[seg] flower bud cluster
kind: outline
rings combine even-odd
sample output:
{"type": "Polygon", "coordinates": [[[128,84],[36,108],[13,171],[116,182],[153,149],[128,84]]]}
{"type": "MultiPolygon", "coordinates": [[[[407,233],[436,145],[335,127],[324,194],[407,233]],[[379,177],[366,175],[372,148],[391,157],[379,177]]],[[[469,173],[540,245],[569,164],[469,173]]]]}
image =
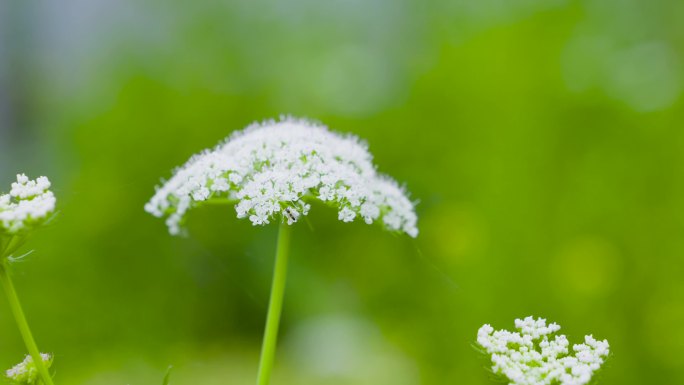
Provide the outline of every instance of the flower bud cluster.
{"type": "Polygon", "coordinates": [[[25,174],[18,174],[16,182],[11,184],[11,189],[9,194],[0,195],[0,234],[4,233],[12,235],[24,231],[28,230],[41,224],[53,213],[55,209],[56,199],[53,193],[49,190],[51,184],[47,177],[43,176],[31,181],[25,174]]]}
{"type": "MultiPolygon", "coordinates": [[[[6,371],[6,376],[10,381],[12,383],[18,385],[35,385],[39,384],[40,376],[32,356],[28,355],[23,361],[6,371]]],[[[41,353],[41,357],[47,369],[51,366],[53,359],[52,355],[45,353],[41,353]]]]}
{"type": "Polygon", "coordinates": [[[170,233],[179,234],[185,214],[189,209],[212,199],[222,199],[234,202],[237,218],[248,218],[254,226],[267,224],[275,218],[293,224],[308,213],[311,199],[321,201],[338,209],[338,220],[350,222],[358,218],[369,224],[378,221],[391,231],[402,231],[415,238],[418,232],[413,203],[409,200],[405,191],[391,178],[377,173],[366,144],[354,136],[337,134],[329,131],[325,127],[300,120],[286,118],[280,122],[271,121],[253,125],[231,136],[217,147],[194,156],[182,167],[176,170],[172,178],[162,185],[145,207],[146,211],[158,217],[165,217],[170,233]]]}
{"type": "Polygon", "coordinates": [[[487,323],[478,330],[477,343],[491,356],[493,373],[507,377],[510,385],[548,385],[552,384],[569,385],[583,385],[588,383],[595,371],[599,369],[609,353],[609,345],[607,340],[599,341],[590,336],[586,336],[584,344],[575,344],[572,348],[574,355],[569,353],[569,343],[565,335],[557,335],[551,339],[551,335],[560,330],[560,326],[554,323],[547,325],[545,319],[529,317],[522,320],[516,318],[515,323],[518,332],[503,330],[496,331],[487,323]]]}

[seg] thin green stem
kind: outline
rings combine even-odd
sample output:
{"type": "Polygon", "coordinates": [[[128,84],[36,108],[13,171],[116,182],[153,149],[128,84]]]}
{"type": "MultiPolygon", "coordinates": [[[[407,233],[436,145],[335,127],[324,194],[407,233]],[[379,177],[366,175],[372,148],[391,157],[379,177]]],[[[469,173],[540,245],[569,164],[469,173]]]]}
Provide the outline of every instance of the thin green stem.
{"type": "Polygon", "coordinates": [[[273,367],[279,326],[285,288],[290,239],[290,227],[285,223],[281,223],[279,229],[278,241],[273,276],[269,305],[262,347],[257,380],[257,385],[268,385],[273,367]]]}
{"type": "Polygon", "coordinates": [[[16,322],[28,350],[37,368],[44,385],[54,385],[48,370],[44,363],[39,350],[32,335],[13,284],[9,274],[6,259],[0,266],[0,281],[5,291],[16,322]]]}
{"type": "Polygon", "coordinates": [[[25,239],[25,236],[16,235],[12,235],[7,242],[6,246],[4,248],[0,253],[0,257],[5,258],[3,257],[8,257],[14,252],[21,247],[25,239]]]}
{"type": "Polygon", "coordinates": [[[207,205],[223,205],[232,204],[236,202],[235,200],[227,198],[213,198],[202,202],[202,204],[207,205]]]}

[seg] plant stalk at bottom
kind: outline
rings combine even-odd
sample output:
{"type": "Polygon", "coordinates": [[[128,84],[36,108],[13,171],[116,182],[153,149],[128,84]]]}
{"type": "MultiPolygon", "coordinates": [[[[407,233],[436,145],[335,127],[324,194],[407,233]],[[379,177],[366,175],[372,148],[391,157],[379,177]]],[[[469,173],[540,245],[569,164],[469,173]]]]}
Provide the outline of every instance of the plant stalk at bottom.
{"type": "Polygon", "coordinates": [[[7,260],[4,260],[0,266],[0,281],[5,291],[13,314],[16,322],[26,346],[37,368],[43,384],[48,385],[54,385],[48,370],[42,358],[39,350],[33,337],[26,319],[8,271],[7,260]]]}
{"type": "Polygon", "coordinates": [[[258,371],[257,385],[268,385],[269,383],[274,362],[278,332],[285,288],[290,240],[290,226],[282,222],[279,226],[278,240],[269,305],[258,371]]]}

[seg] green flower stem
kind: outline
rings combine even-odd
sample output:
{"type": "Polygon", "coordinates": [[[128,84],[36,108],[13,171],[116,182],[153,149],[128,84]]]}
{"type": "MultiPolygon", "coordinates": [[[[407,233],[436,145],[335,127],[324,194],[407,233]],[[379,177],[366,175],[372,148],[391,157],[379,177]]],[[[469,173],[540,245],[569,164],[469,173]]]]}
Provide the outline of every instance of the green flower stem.
{"type": "Polygon", "coordinates": [[[290,227],[285,223],[280,223],[278,240],[269,305],[258,372],[257,385],[268,385],[273,367],[279,326],[286,281],[288,256],[290,240],[290,227]]]}
{"type": "Polygon", "coordinates": [[[11,308],[17,324],[26,346],[39,372],[41,379],[45,385],[54,385],[51,377],[43,361],[38,348],[32,335],[8,271],[7,260],[5,259],[0,267],[0,281],[5,290],[11,308]]]}
{"type": "Polygon", "coordinates": [[[232,204],[236,203],[236,200],[228,198],[213,198],[202,202],[202,204],[207,205],[221,205],[232,204]]]}
{"type": "Polygon", "coordinates": [[[4,258],[9,256],[20,247],[21,247],[25,239],[26,238],[18,235],[15,235],[7,240],[6,245],[0,254],[0,257],[4,258]]]}

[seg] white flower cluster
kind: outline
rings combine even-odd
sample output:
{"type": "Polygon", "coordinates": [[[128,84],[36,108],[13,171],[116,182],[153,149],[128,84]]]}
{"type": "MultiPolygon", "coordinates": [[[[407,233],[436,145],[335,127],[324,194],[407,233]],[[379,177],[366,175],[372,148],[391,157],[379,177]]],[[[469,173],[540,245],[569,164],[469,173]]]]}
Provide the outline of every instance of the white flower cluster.
{"type": "Polygon", "coordinates": [[[50,214],[54,212],[56,201],[54,194],[48,190],[51,185],[47,177],[43,176],[31,181],[25,174],[18,174],[16,182],[11,184],[11,190],[9,194],[0,195],[0,233],[15,234],[43,222],[50,214]]]}
{"type": "Polygon", "coordinates": [[[547,385],[551,384],[568,385],[583,385],[589,382],[594,372],[600,368],[609,353],[609,345],[607,340],[597,341],[590,335],[585,337],[585,343],[573,345],[574,356],[569,354],[569,343],[565,335],[557,335],[551,340],[550,335],[558,331],[561,327],[553,322],[547,326],[545,319],[540,318],[536,320],[530,316],[523,320],[515,319],[516,329],[520,332],[510,332],[506,330],[495,331],[490,325],[486,324],[479,329],[477,341],[491,356],[493,365],[492,369],[494,373],[506,376],[512,385],[547,385]]]}
{"type": "MultiPolygon", "coordinates": [[[[6,376],[13,384],[30,385],[38,384],[40,375],[31,355],[27,355],[23,361],[6,371],[6,376]]],[[[51,366],[53,359],[51,355],[46,353],[41,353],[41,357],[47,369],[51,366]]]]}
{"type": "Polygon", "coordinates": [[[255,225],[267,224],[276,217],[292,224],[308,213],[310,199],[315,198],[337,208],[339,220],[347,222],[360,218],[369,224],[380,220],[389,230],[405,232],[413,237],[417,236],[416,217],[413,203],[408,199],[404,190],[392,179],[377,173],[366,145],[355,136],[338,134],[328,131],[325,127],[300,120],[286,118],[280,122],[270,121],[260,124],[254,124],[242,131],[234,134],[217,147],[194,156],[182,167],[176,170],[172,178],[161,186],[144,209],[157,217],[167,216],[167,224],[172,234],[178,234],[185,214],[192,207],[211,199],[222,199],[237,203],[235,207],[239,218],[247,217],[255,225]]]}

